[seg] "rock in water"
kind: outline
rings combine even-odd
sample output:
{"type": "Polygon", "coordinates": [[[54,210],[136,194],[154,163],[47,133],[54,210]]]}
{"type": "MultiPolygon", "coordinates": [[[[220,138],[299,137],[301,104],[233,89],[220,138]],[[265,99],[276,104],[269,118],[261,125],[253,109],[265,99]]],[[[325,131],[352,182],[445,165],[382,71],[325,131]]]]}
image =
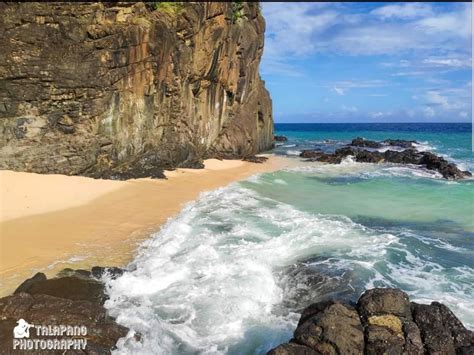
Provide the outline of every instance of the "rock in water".
{"type": "Polygon", "coordinates": [[[287,137],[283,136],[281,136],[275,135],[274,137],[274,141],[279,142],[286,142],[288,141],[287,137]]]}
{"type": "Polygon", "coordinates": [[[361,147],[376,148],[381,148],[382,146],[382,144],[378,142],[367,140],[363,139],[365,138],[358,137],[354,139],[353,139],[350,145],[353,146],[361,147]]]}
{"type": "MultiPolygon", "coordinates": [[[[452,180],[456,180],[473,176],[469,171],[462,171],[454,164],[449,162],[445,159],[430,152],[419,152],[412,148],[399,151],[388,150],[383,153],[376,151],[372,151],[356,148],[359,147],[376,147],[375,143],[379,142],[367,141],[361,138],[355,138],[350,145],[337,149],[332,153],[326,153],[319,150],[304,150],[300,153],[300,157],[309,159],[309,161],[315,161],[338,164],[345,158],[349,156],[353,156],[356,162],[367,163],[384,163],[382,162],[401,164],[410,164],[422,166],[429,170],[438,171],[445,179],[452,180]]],[[[417,141],[389,140],[385,140],[395,145],[406,146],[413,145],[417,141]]]]}
{"type": "Polygon", "coordinates": [[[465,328],[462,324],[448,308],[440,303],[434,302],[430,305],[420,305],[409,301],[409,297],[402,290],[376,288],[365,292],[359,299],[356,308],[346,304],[329,301],[312,304],[303,311],[298,325],[290,342],[279,346],[269,351],[270,355],[333,354],[420,354],[454,354],[474,354],[474,332],[465,328]]]}
{"type": "Polygon", "coordinates": [[[169,5],[166,10],[157,5],[157,9],[142,2],[127,2],[57,3],[53,6],[43,2],[29,3],[0,3],[0,25],[1,98],[0,107],[0,169],[121,179],[141,177],[162,177],[162,169],[181,167],[202,167],[202,159],[206,157],[243,158],[271,148],[273,143],[273,124],[270,97],[259,74],[259,64],[263,49],[265,25],[258,3],[244,2],[236,9],[231,2],[182,3],[169,5]]]}
{"type": "Polygon", "coordinates": [[[383,141],[384,144],[392,146],[397,146],[403,148],[414,148],[416,143],[417,145],[418,143],[418,142],[413,140],[409,140],[393,139],[387,139],[383,141]]]}

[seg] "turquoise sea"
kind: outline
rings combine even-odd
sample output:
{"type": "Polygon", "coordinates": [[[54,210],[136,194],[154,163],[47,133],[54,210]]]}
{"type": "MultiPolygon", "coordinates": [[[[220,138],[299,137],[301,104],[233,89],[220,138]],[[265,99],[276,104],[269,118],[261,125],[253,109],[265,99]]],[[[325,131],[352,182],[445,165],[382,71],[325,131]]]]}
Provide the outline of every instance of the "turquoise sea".
{"type": "MultiPolygon", "coordinates": [[[[131,336],[119,340],[117,353],[194,354],[262,354],[278,344],[290,339],[299,317],[299,311],[311,303],[331,297],[354,300],[367,288],[379,286],[401,287],[417,302],[426,303],[437,300],[447,304],[468,327],[474,328],[474,180],[448,181],[433,172],[411,166],[361,164],[346,158],[341,165],[324,165],[320,163],[304,163],[295,168],[253,176],[247,180],[204,194],[196,201],[189,204],[146,242],[124,276],[107,282],[110,296],[107,307],[120,323],[141,334],[141,342],[131,336]]],[[[272,152],[298,159],[300,150],[317,148],[330,151],[358,136],[373,140],[396,139],[418,140],[417,149],[433,151],[467,170],[474,171],[474,162],[471,146],[471,124],[276,124],[276,134],[288,136],[288,141],[278,145],[272,152]]]]}

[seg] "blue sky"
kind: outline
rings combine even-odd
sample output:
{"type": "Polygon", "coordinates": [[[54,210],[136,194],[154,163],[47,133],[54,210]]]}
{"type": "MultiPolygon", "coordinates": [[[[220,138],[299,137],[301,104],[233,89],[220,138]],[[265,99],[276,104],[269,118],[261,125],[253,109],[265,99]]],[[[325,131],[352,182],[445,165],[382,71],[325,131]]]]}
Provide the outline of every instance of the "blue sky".
{"type": "Polygon", "coordinates": [[[472,68],[471,31],[471,3],[261,3],[266,23],[265,46],[261,66],[261,73],[272,96],[275,122],[465,122],[471,120],[471,72],[472,68]]]}

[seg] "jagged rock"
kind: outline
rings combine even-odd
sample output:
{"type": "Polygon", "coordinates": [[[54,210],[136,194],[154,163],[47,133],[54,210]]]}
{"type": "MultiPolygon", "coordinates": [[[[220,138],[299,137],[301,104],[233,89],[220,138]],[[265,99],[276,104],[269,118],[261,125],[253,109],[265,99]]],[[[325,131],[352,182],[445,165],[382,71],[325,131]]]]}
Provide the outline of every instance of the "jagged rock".
{"type": "Polygon", "coordinates": [[[420,165],[421,161],[422,155],[413,149],[408,149],[401,152],[397,151],[388,150],[383,154],[385,161],[400,164],[411,164],[420,165]]]}
{"type": "Polygon", "coordinates": [[[384,155],[378,152],[370,152],[366,150],[361,150],[363,151],[356,152],[355,157],[357,162],[372,163],[379,163],[384,162],[384,155]]]}
{"type": "Polygon", "coordinates": [[[303,150],[299,155],[300,157],[305,158],[317,158],[326,154],[320,150],[303,150]]]}
{"type": "Polygon", "coordinates": [[[305,354],[305,351],[313,350],[318,354],[418,354],[472,354],[474,349],[474,332],[467,330],[448,308],[440,303],[434,302],[430,305],[422,305],[410,302],[408,296],[401,290],[388,288],[383,290],[379,288],[366,291],[359,299],[356,310],[350,306],[338,302],[328,301],[313,304],[304,309],[292,340],[272,350],[268,354],[305,354]],[[305,346],[308,350],[301,348],[305,346]]]}
{"type": "Polygon", "coordinates": [[[205,157],[243,158],[271,148],[273,143],[273,124],[270,97],[259,74],[259,64],[263,49],[265,23],[257,3],[243,2],[239,8],[239,22],[235,23],[235,9],[230,2],[186,3],[171,14],[140,2],[94,3],[36,3],[6,2],[0,4],[1,19],[0,24],[0,88],[0,169],[121,179],[145,177],[163,177],[162,170],[179,167],[200,168],[205,157]]]}
{"type": "Polygon", "coordinates": [[[359,312],[364,319],[367,319],[372,316],[391,314],[409,319],[411,319],[411,308],[408,295],[399,289],[383,288],[376,288],[364,292],[357,303],[359,312]]]}
{"type": "MultiPolygon", "coordinates": [[[[372,151],[356,148],[351,145],[336,149],[334,153],[326,153],[319,150],[305,150],[300,153],[300,157],[306,158],[310,161],[315,161],[338,164],[345,158],[349,156],[353,156],[355,161],[363,163],[383,163],[410,164],[419,165],[429,170],[438,171],[445,179],[452,180],[462,179],[473,175],[468,171],[462,171],[454,164],[447,161],[443,158],[429,152],[419,152],[412,148],[399,151],[388,150],[383,153],[376,151],[372,151]]],[[[367,141],[363,140],[364,143],[359,142],[361,138],[357,138],[353,140],[355,146],[359,146],[372,141],[367,141]]],[[[412,141],[400,141],[407,142],[406,145],[412,141]]]]}
{"type": "Polygon", "coordinates": [[[73,277],[82,278],[88,280],[92,277],[91,271],[82,269],[76,269],[66,268],[57,273],[57,277],[73,277]]]}
{"type": "Polygon", "coordinates": [[[408,354],[414,354],[420,355],[424,354],[424,349],[420,331],[418,327],[413,321],[404,320],[403,332],[405,336],[405,352],[408,354]]]}
{"type": "MultiPolygon", "coordinates": [[[[36,325],[53,326],[58,325],[87,326],[87,347],[84,353],[89,354],[110,354],[119,339],[128,333],[128,329],[116,323],[111,317],[107,316],[103,303],[105,299],[104,285],[97,281],[86,277],[83,269],[78,272],[69,269],[64,271],[68,275],[77,275],[48,279],[43,274],[39,273],[27,280],[18,287],[14,294],[0,299],[0,354],[20,353],[12,350],[13,333],[12,331],[19,319],[25,319],[28,323],[36,325]]],[[[30,339],[46,339],[43,337],[38,337],[34,331],[30,331],[30,339]]],[[[40,354],[53,353],[62,355],[63,351],[34,352],[40,354]]]]}
{"type": "Polygon", "coordinates": [[[466,171],[462,171],[456,167],[456,165],[447,161],[443,158],[436,155],[430,152],[424,152],[420,161],[420,164],[425,165],[427,169],[437,171],[441,173],[443,177],[450,180],[461,179],[468,176],[473,176],[470,172],[466,171]]]}
{"type": "Polygon", "coordinates": [[[286,142],[288,141],[287,137],[283,136],[281,136],[275,135],[274,137],[274,141],[279,142],[286,142]]]}
{"type": "Polygon", "coordinates": [[[112,279],[115,279],[120,276],[124,274],[124,269],[117,267],[105,267],[96,266],[92,267],[91,272],[92,276],[98,279],[99,279],[105,274],[109,275],[112,279]]]}
{"type": "Polygon", "coordinates": [[[382,144],[378,142],[374,141],[366,140],[364,138],[358,137],[354,139],[353,139],[350,145],[353,146],[361,147],[376,148],[381,148],[382,146],[382,144]]]}
{"type": "Polygon", "coordinates": [[[433,302],[429,305],[419,304],[412,302],[413,319],[420,329],[425,349],[428,354],[454,354],[469,351],[474,354],[474,332],[467,329],[463,325],[449,309],[444,305],[437,302],[433,302]]]}
{"type": "Polygon", "coordinates": [[[319,312],[311,315],[306,315],[307,319],[303,323],[299,325],[294,334],[294,339],[297,343],[307,346],[320,353],[351,354],[358,354],[362,353],[364,346],[364,340],[363,329],[358,315],[355,309],[347,305],[335,302],[325,302],[321,304],[312,306],[313,311],[321,309],[319,312]]]}
{"type": "Polygon", "coordinates": [[[402,354],[404,346],[404,338],[390,329],[386,327],[369,325],[366,329],[366,336],[365,353],[370,355],[385,354],[402,354]]]}
{"type": "Polygon", "coordinates": [[[300,345],[295,343],[286,343],[288,344],[283,344],[275,348],[268,352],[269,355],[316,355],[319,353],[314,350],[305,346],[300,345]]]}
{"type": "Polygon", "coordinates": [[[383,141],[384,144],[392,146],[397,146],[403,148],[414,148],[415,144],[418,144],[418,142],[413,140],[409,140],[393,139],[387,139],[383,141]]]}
{"type": "Polygon", "coordinates": [[[91,302],[96,302],[100,303],[104,301],[106,297],[104,292],[104,288],[102,283],[92,279],[79,278],[74,276],[68,276],[57,278],[39,280],[37,274],[31,279],[25,281],[14,293],[15,294],[22,292],[34,295],[42,294],[72,300],[87,300],[91,302]]]}
{"type": "Polygon", "coordinates": [[[251,156],[241,159],[244,161],[250,162],[253,163],[263,163],[268,160],[268,158],[263,156],[251,156]]]}
{"type": "Polygon", "coordinates": [[[29,279],[25,280],[14,292],[14,294],[20,293],[21,292],[25,292],[30,288],[31,288],[33,284],[38,283],[40,283],[47,280],[46,274],[39,272],[29,279]]]}

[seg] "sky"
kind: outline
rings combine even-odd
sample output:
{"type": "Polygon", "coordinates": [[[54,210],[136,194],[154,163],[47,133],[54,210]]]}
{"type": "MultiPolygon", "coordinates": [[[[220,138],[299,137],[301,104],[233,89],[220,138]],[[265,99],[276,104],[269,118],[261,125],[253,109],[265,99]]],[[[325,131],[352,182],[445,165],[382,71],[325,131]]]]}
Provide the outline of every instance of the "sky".
{"type": "Polygon", "coordinates": [[[472,68],[471,27],[471,3],[299,3],[295,2],[277,3],[261,2],[266,25],[264,53],[261,64],[261,74],[272,97],[275,122],[471,122],[471,72],[472,68]]]}

